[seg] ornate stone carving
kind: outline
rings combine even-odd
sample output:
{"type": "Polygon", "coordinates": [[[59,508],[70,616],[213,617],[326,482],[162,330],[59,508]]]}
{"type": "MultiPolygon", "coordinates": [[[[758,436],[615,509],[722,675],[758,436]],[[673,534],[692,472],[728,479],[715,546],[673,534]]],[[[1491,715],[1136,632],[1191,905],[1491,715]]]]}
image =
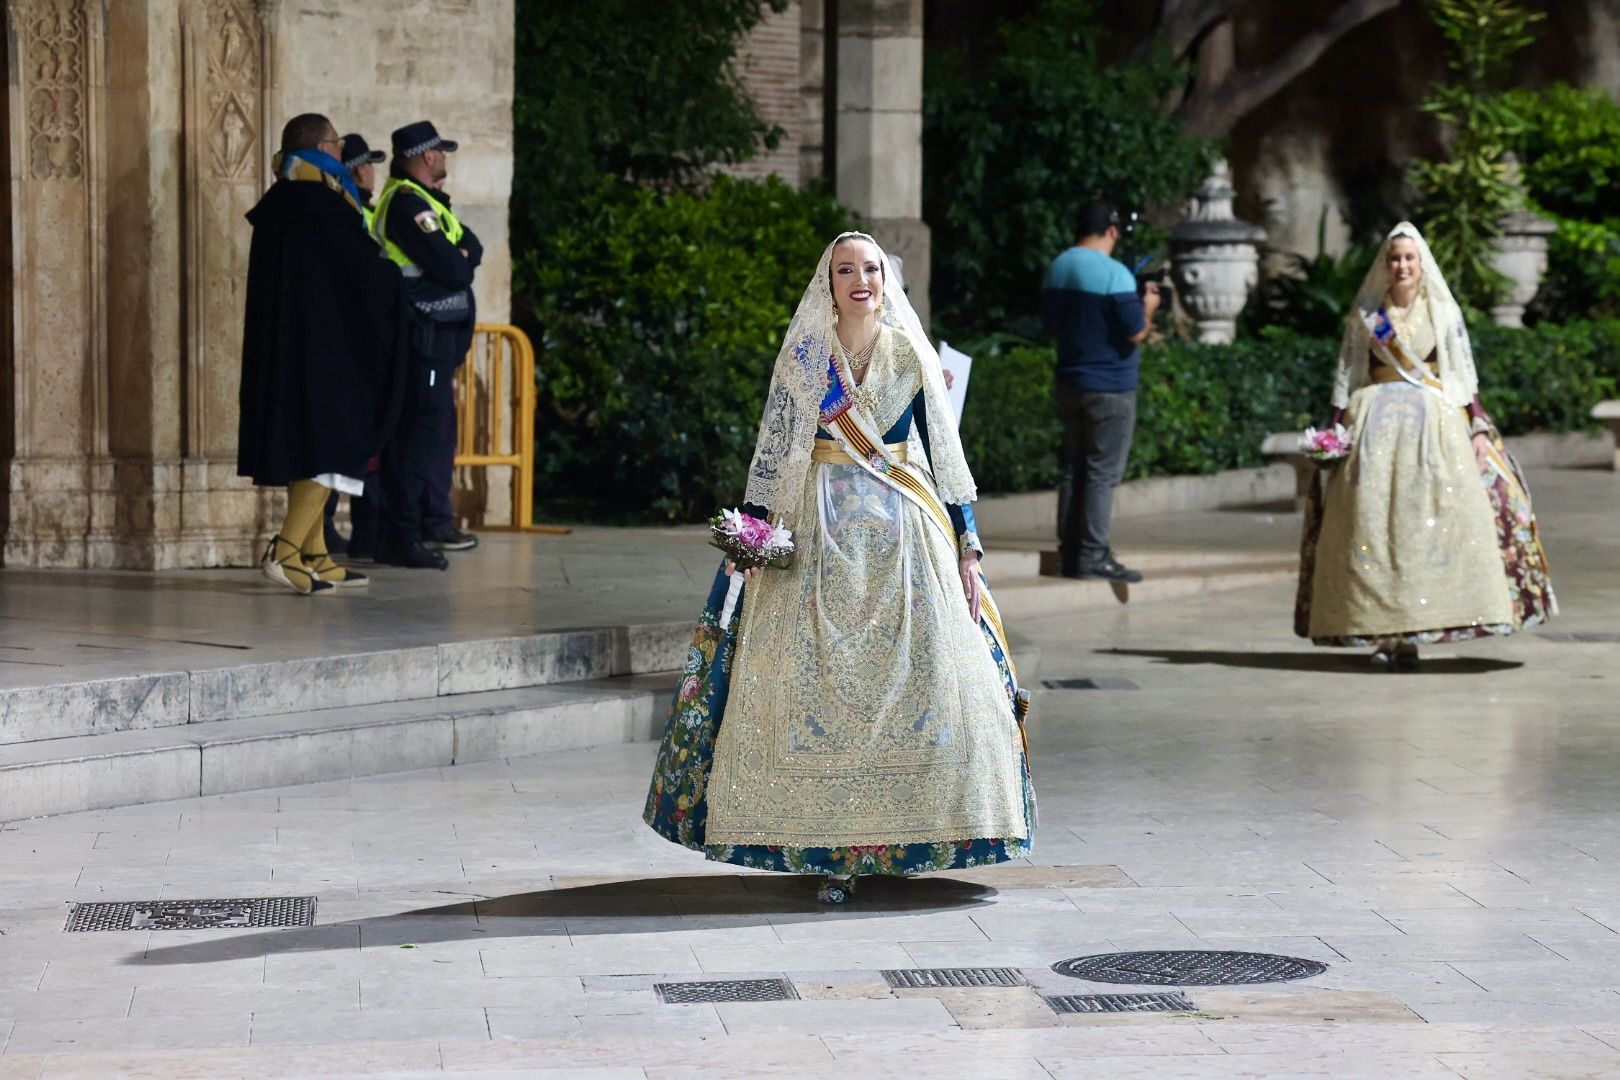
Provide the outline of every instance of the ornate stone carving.
{"type": "Polygon", "coordinates": [[[189,302],[185,308],[184,365],[185,458],[201,462],[227,461],[234,456],[241,325],[240,292],[246,272],[248,234],[242,219],[268,185],[265,111],[268,79],[267,43],[273,33],[262,0],[186,0],[183,16],[184,185],[182,199],[182,277],[189,302]]]}
{"type": "Polygon", "coordinates": [[[235,0],[210,0],[206,7],[206,40],[202,43],[206,58],[206,98],[209,114],[206,137],[210,152],[210,172],[215,179],[225,181],[258,180],[253,157],[259,138],[258,122],[259,96],[261,88],[261,20],[250,16],[248,8],[235,0]]]}
{"type": "Polygon", "coordinates": [[[22,37],[22,73],[27,95],[28,154],[30,174],[37,179],[80,179],[84,171],[85,111],[84,59],[85,17],[80,0],[40,0],[32,5],[13,5],[13,17],[22,37]]]}
{"type": "Polygon", "coordinates": [[[1171,230],[1172,270],[1183,307],[1193,316],[1201,343],[1230,343],[1235,336],[1237,319],[1258,279],[1258,244],[1265,240],[1265,230],[1235,218],[1232,205],[1235,193],[1226,161],[1220,159],[1189,204],[1187,219],[1171,230]]]}

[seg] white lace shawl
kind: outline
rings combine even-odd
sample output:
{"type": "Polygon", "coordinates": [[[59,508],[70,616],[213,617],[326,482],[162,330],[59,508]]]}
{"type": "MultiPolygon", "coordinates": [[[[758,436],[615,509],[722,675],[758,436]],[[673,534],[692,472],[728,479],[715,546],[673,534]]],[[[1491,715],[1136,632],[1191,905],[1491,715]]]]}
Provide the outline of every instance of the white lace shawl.
{"type": "Polygon", "coordinates": [[[1402,222],[1391,229],[1361,285],[1343,337],[1332,402],[1337,409],[1347,407],[1352,394],[1370,382],[1369,361],[1370,334],[1361,313],[1371,313],[1384,306],[1389,284],[1387,256],[1391,242],[1400,236],[1414,240],[1420,254],[1422,294],[1426,299],[1435,336],[1440,380],[1447,402],[1466,407],[1478,392],[1478,382],[1471,346],[1463,315],[1427,243],[1413,223],[1402,222]]]}
{"type": "MultiPolygon", "coordinates": [[[[770,509],[773,516],[790,512],[798,503],[814,445],[829,359],[837,345],[830,270],[832,250],[840,241],[853,237],[877,243],[864,233],[842,233],[827,246],[790,324],[777,357],[749,473],[745,501],[770,509]]],[[[900,279],[886,253],[882,255],[885,285],[878,321],[904,336],[918,357],[930,438],[929,462],[941,502],[958,505],[976,500],[976,486],[964,457],[937,352],[925,333],[916,314],[898,283],[900,279]]],[[[914,425],[910,441],[913,455],[922,452],[914,425]]]]}

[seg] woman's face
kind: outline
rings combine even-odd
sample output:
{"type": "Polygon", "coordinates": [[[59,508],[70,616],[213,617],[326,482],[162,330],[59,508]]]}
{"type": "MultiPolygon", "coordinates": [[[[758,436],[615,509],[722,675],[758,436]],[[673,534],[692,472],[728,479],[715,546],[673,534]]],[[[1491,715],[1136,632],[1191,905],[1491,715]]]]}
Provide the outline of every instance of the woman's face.
{"type": "Polygon", "coordinates": [[[881,254],[873,243],[860,239],[851,239],[838,244],[832,253],[831,270],[834,301],[840,317],[859,318],[876,313],[880,308],[884,283],[881,254]]]}
{"type": "Polygon", "coordinates": [[[1405,291],[1416,287],[1421,280],[1422,272],[1420,257],[1417,245],[1410,237],[1400,236],[1391,241],[1386,252],[1386,263],[1392,287],[1405,291]]]}

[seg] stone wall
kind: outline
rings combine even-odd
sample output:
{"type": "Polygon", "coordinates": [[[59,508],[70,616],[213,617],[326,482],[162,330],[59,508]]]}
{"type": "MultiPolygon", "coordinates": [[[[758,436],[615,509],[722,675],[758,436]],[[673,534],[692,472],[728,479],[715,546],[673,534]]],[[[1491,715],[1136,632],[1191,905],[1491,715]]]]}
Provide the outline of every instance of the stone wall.
{"type": "Polygon", "coordinates": [[[248,563],[280,514],[277,493],[257,491],[234,476],[241,317],[249,232],[241,216],[262,194],[282,121],[299,111],[319,111],[385,147],[392,128],[425,116],[462,143],[448,182],[459,212],[483,239],[487,253],[478,285],[481,319],[500,322],[508,316],[510,272],[506,212],[511,170],[513,0],[399,0],[386,6],[315,0],[7,0],[11,296],[5,316],[7,392],[1,433],[9,431],[5,563],[10,566],[173,567],[248,563]]]}
{"type": "Polygon", "coordinates": [[[775,150],[765,151],[748,160],[725,170],[735,176],[754,178],[776,175],[797,186],[801,175],[800,149],[804,122],[800,90],[801,19],[800,4],[794,0],[782,12],[767,12],[766,17],[751,31],[738,50],[736,69],[763,122],[781,130],[782,136],[775,150]]]}

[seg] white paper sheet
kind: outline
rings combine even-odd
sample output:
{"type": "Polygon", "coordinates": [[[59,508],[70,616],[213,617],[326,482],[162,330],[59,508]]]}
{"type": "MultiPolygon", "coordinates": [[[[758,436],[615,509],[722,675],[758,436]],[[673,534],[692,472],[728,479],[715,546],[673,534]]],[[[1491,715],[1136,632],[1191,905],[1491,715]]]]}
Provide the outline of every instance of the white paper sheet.
{"type": "Polygon", "coordinates": [[[941,341],[938,347],[942,368],[950,377],[948,394],[950,402],[955,412],[955,420],[959,429],[972,365],[972,358],[941,341]]]}

